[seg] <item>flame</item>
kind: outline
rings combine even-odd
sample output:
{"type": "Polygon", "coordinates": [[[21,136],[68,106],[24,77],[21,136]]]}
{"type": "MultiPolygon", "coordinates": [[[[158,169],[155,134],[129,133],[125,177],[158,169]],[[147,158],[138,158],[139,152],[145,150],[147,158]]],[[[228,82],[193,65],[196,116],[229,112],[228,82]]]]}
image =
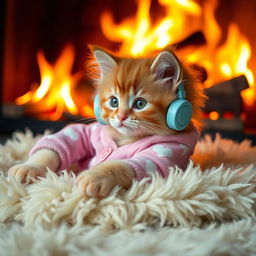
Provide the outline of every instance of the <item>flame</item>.
{"type": "Polygon", "coordinates": [[[249,105],[249,106],[254,104],[255,97],[254,92],[255,92],[253,71],[249,69],[247,64],[251,56],[251,50],[250,45],[248,41],[241,33],[237,25],[232,23],[229,27],[227,40],[226,41],[219,50],[216,57],[220,67],[220,70],[224,78],[232,78],[232,77],[244,74],[246,76],[250,86],[250,88],[242,92],[242,94],[245,104],[249,105]]]}
{"type": "Polygon", "coordinates": [[[151,1],[149,0],[138,0],[138,7],[136,15],[134,18],[126,19],[119,24],[115,24],[111,12],[107,11],[102,14],[101,19],[101,24],[103,32],[107,38],[115,42],[123,42],[120,51],[125,55],[127,54],[134,57],[141,56],[156,49],[160,49],[174,42],[177,38],[172,37],[173,34],[178,35],[179,38],[184,38],[187,33],[181,34],[177,34],[177,32],[185,31],[181,28],[185,25],[180,14],[183,12],[196,16],[200,15],[202,10],[199,5],[192,1],[188,0],[159,0],[159,4],[166,6],[166,16],[161,19],[158,23],[153,26],[150,17],[149,12],[151,1]]]}
{"type": "Polygon", "coordinates": [[[246,104],[250,105],[254,104],[256,96],[255,92],[253,71],[248,68],[248,62],[251,56],[251,50],[249,42],[241,32],[236,24],[230,24],[226,41],[221,46],[222,32],[215,18],[215,12],[218,5],[218,0],[212,0],[204,1],[202,5],[192,0],[158,0],[159,4],[163,6],[165,10],[165,15],[156,22],[153,22],[150,16],[150,10],[151,0],[137,0],[138,9],[134,17],[127,18],[118,24],[115,23],[112,13],[108,11],[104,12],[101,16],[101,25],[104,35],[113,42],[121,43],[120,53],[126,56],[136,57],[145,56],[149,53],[157,49],[161,49],[171,44],[174,44],[183,40],[192,34],[197,31],[202,31],[206,41],[206,45],[196,48],[191,46],[191,50],[185,52],[184,57],[186,61],[199,64],[206,68],[208,73],[208,78],[204,85],[207,87],[214,85],[213,84],[239,75],[244,74],[249,82],[250,88],[242,92],[242,96],[246,104]]]}
{"type": "MultiPolygon", "coordinates": [[[[79,110],[72,96],[72,92],[76,84],[81,77],[81,73],[72,74],[72,67],[74,62],[75,56],[74,49],[72,45],[67,45],[63,50],[57,60],[53,65],[48,62],[45,57],[42,51],[37,52],[37,57],[41,78],[41,82],[39,86],[35,89],[34,87],[28,92],[24,95],[16,99],[16,104],[21,105],[25,105],[28,113],[33,114],[43,115],[44,112],[49,112],[46,116],[52,120],[57,120],[61,118],[63,112],[67,111],[75,115],[79,114],[79,110]]],[[[91,117],[91,110],[90,106],[87,106],[87,112],[88,110],[91,117]]]]}

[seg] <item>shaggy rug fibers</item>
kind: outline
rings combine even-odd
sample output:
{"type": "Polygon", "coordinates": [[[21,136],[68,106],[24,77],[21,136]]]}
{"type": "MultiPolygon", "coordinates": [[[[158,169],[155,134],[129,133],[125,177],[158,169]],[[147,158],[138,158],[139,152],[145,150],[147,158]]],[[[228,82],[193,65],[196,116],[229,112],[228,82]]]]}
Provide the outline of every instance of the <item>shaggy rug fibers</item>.
{"type": "Polygon", "coordinates": [[[150,184],[145,180],[138,182],[134,181],[132,186],[127,192],[118,188],[113,190],[110,196],[102,200],[91,198],[85,198],[74,185],[75,175],[71,172],[66,170],[60,173],[56,174],[49,170],[46,177],[35,180],[33,184],[22,184],[17,180],[6,175],[8,168],[26,158],[31,147],[39,137],[34,137],[29,130],[24,133],[15,133],[12,139],[0,147],[0,255],[179,255],[256,255],[256,226],[255,209],[256,193],[255,189],[256,175],[256,147],[252,147],[249,141],[245,141],[239,144],[222,138],[218,136],[213,140],[207,135],[197,144],[194,155],[185,172],[175,168],[170,168],[169,178],[165,180],[158,176],[152,176],[150,184]]]}

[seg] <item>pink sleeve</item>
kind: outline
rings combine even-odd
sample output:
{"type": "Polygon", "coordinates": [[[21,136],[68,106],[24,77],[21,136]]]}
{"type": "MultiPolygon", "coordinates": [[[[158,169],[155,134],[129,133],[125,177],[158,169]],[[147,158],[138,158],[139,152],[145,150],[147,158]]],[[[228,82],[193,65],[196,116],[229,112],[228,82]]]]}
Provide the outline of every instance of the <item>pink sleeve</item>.
{"type": "Polygon", "coordinates": [[[93,154],[93,149],[89,139],[91,130],[90,126],[81,124],[77,124],[73,125],[69,125],[62,130],[57,133],[51,135],[45,136],[38,141],[34,146],[30,152],[30,155],[34,154],[37,150],[42,149],[50,149],[54,151],[58,154],[60,161],[60,165],[58,169],[61,170],[68,168],[70,165],[88,157],[93,154]]]}
{"type": "Polygon", "coordinates": [[[156,144],[142,151],[136,155],[132,158],[125,161],[132,166],[135,172],[135,175],[138,180],[140,180],[145,177],[149,177],[149,173],[153,173],[157,172],[164,178],[168,176],[169,172],[169,167],[177,166],[181,168],[181,169],[185,169],[188,163],[190,157],[192,153],[190,149],[185,145],[174,142],[172,143],[166,143],[156,144]]]}

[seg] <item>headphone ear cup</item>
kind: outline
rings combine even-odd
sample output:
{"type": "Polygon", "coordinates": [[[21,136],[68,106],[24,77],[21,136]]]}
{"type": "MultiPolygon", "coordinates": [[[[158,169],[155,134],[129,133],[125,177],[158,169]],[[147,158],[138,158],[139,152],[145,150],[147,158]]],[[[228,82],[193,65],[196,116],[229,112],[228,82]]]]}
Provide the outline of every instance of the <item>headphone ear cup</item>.
{"type": "Polygon", "coordinates": [[[104,125],[107,123],[102,119],[101,115],[100,104],[100,99],[99,95],[96,95],[94,101],[94,113],[96,118],[99,123],[104,125]]]}
{"type": "Polygon", "coordinates": [[[187,127],[191,120],[192,116],[192,106],[190,102],[184,99],[178,99],[174,101],[173,101],[168,108],[166,116],[166,120],[167,126],[171,129],[177,130],[179,131],[183,130],[187,127]]]}

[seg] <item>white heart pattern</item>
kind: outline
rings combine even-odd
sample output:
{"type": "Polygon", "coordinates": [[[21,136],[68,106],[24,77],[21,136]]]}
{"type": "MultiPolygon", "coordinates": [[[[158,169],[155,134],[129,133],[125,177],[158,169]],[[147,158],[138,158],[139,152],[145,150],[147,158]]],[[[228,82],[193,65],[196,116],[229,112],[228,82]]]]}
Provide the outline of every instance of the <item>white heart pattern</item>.
{"type": "Polygon", "coordinates": [[[78,134],[71,128],[66,128],[63,132],[63,134],[67,136],[72,140],[74,140],[74,141],[78,139],[78,134]]]}
{"type": "Polygon", "coordinates": [[[146,160],[146,166],[147,172],[152,173],[158,172],[157,171],[156,166],[154,162],[151,160],[146,160]]]}
{"type": "Polygon", "coordinates": [[[50,134],[52,135],[46,135],[48,136],[46,138],[50,139],[54,139],[58,137],[54,134],[50,134]]]}
{"type": "Polygon", "coordinates": [[[94,124],[92,127],[92,131],[95,131],[97,126],[97,124],[94,124]]]}
{"type": "Polygon", "coordinates": [[[155,151],[158,155],[160,157],[171,157],[173,154],[173,152],[171,148],[167,148],[161,145],[157,145],[153,146],[153,151],[155,151]]]}

